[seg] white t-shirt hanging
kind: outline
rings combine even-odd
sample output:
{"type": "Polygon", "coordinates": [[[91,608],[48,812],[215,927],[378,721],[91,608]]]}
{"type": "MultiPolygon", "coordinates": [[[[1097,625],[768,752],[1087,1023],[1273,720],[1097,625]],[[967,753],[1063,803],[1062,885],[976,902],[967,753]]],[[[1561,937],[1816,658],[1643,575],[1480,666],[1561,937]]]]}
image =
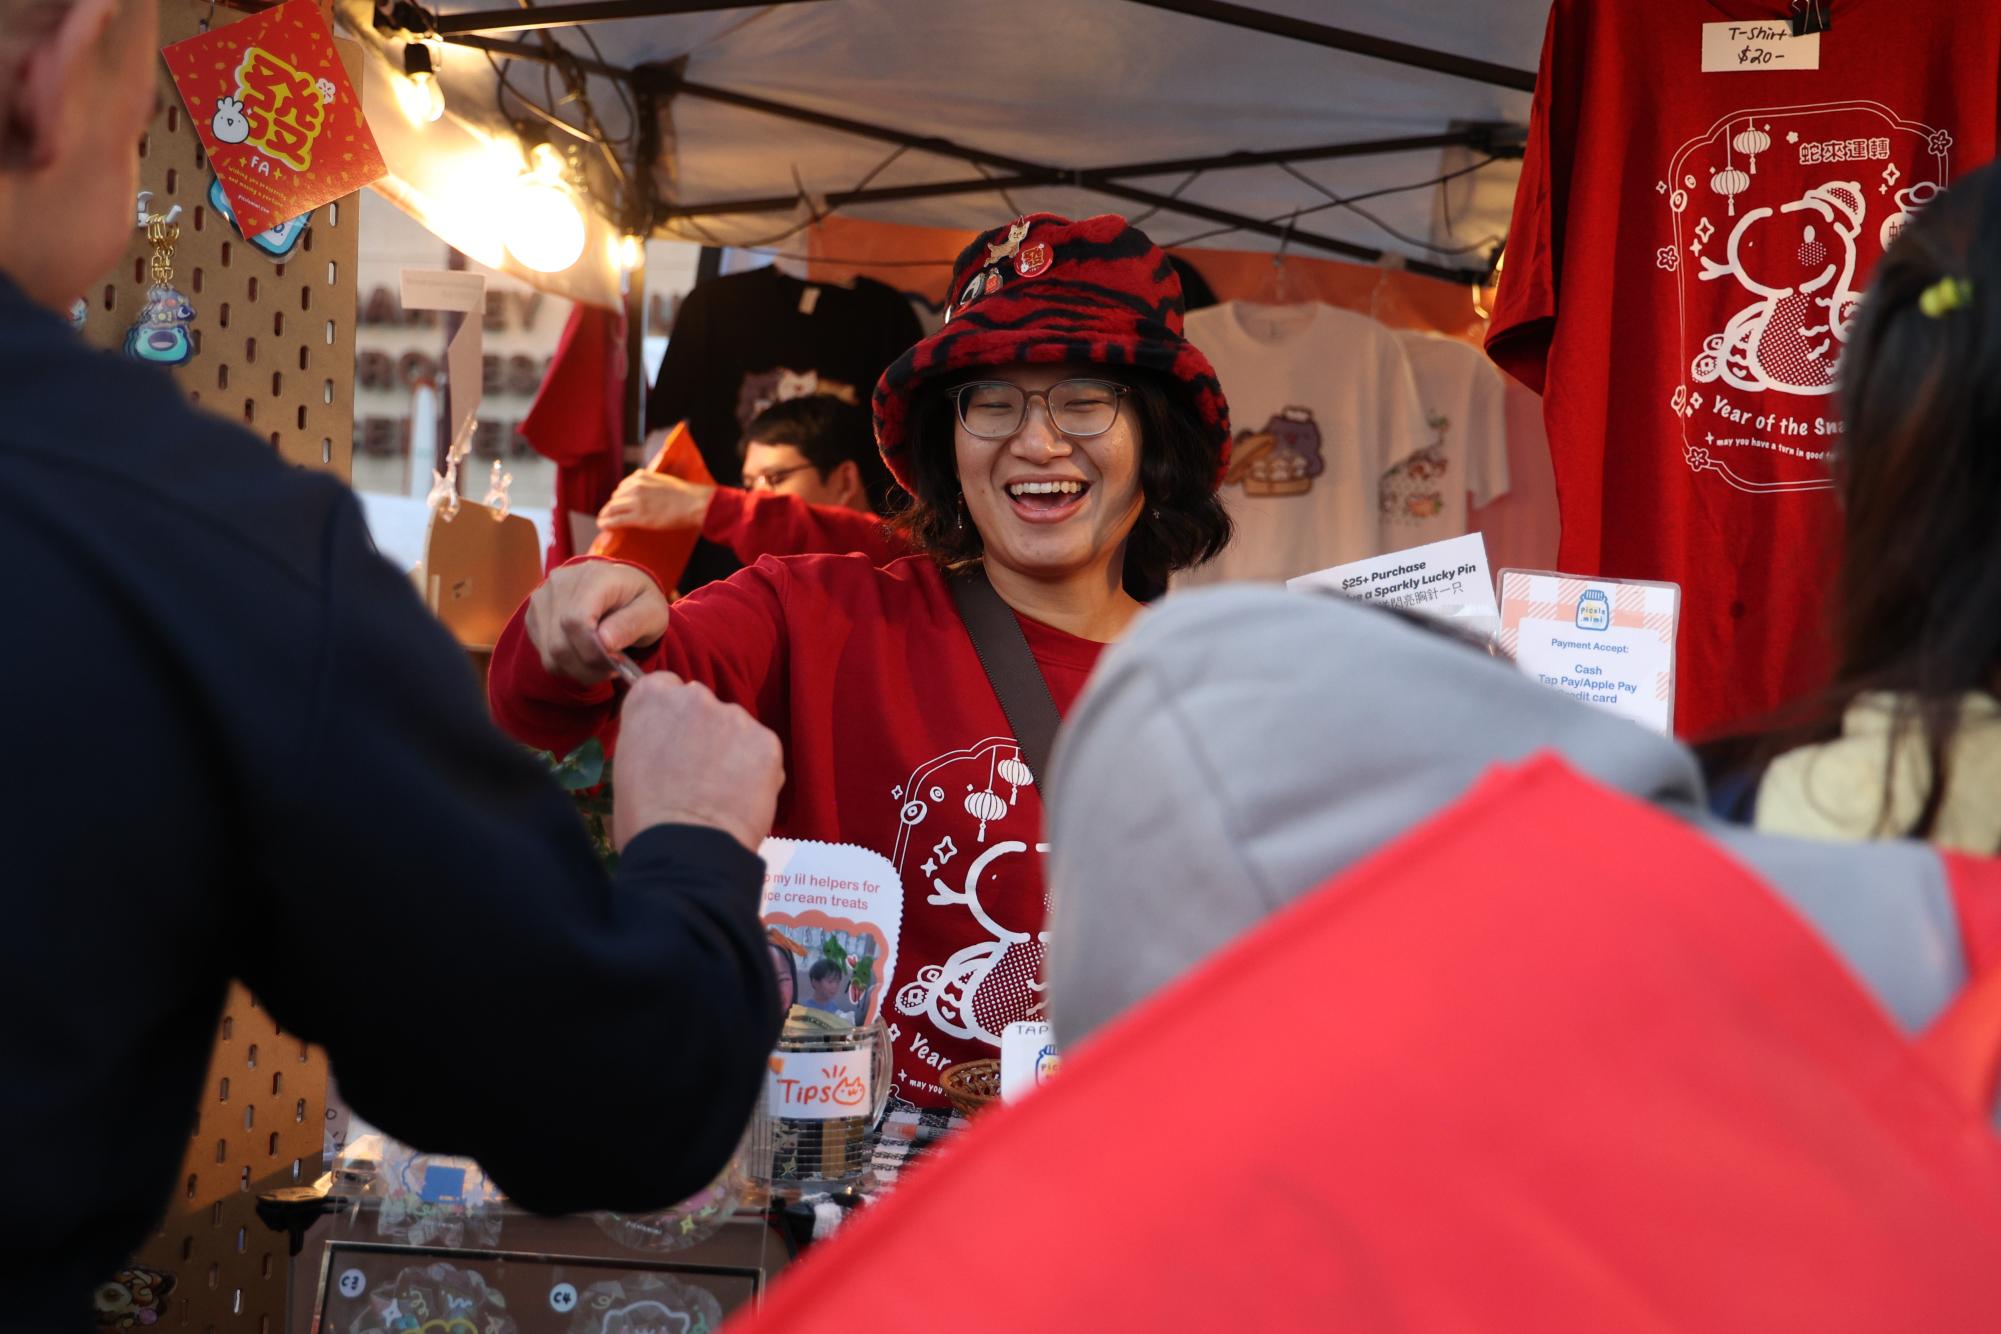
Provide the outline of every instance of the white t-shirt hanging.
{"type": "Polygon", "coordinates": [[[1506,388],[1501,372],[1480,349],[1459,340],[1421,331],[1407,330],[1396,334],[1408,357],[1424,409],[1429,443],[1384,474],[1379,491],[1387,549],[1403,549],[1462,535],[1469,529],[1468,508],[1490,502],[1508,492],[1506,388]]]}
{"type": "Polygon", "coordinates": [[[1379,501],[1379,481],[1390,467],[1426,444],[1423,410],[1407,356],[1394,333],[1371,318],[1325,305],[1261,306],[1237,300],[1195,312],[1187,317],[1186,336],[1211,359],[1230,404],[1235,433],[1231,466],[1222,494],[1237,530],[1229,547],[1211,563],[1175,576],[1176,588],[1243,580],[1281,580],[1386,551],[1379,501]]]}

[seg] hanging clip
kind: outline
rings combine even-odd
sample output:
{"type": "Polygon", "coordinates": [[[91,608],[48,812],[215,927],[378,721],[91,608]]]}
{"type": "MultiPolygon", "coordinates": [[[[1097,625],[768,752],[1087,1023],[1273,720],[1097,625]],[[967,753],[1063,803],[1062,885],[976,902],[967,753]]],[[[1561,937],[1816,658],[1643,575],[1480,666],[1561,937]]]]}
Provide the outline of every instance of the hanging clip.
{"type": "Polygon", "coordinates": [[[1790,20],[1792,35],[1798,37],[1822,33],[1830,30],[1832,0],[1792,0],[1792,15],[1790,20]]]}
{"type": "Polygon", "coordinates": [[[156,215],[151,212],[151,201],[154,194],[150,191],[139,191],[136,197],[136,226],[143,230],[148,230],[153,224],[175,224],[183,212],[182,205],[176,204],[164,215],[156,215]]]}
{"type": "Polygon", "coordinates": [[[493,519],[497,522],[506,519],[509,509],[508,489],[513,479],[511,473],[504,471],[501,461],[496,458],[493,462],[489,482],[489,486],[482,503],[491,510],[493,519]]]}

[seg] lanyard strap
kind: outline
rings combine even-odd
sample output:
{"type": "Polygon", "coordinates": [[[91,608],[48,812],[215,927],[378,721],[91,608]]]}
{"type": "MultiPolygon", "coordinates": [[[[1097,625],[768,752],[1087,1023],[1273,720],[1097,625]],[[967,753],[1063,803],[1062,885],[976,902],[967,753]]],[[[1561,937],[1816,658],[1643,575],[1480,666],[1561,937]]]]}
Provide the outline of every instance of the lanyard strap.
{"type": "Polygon", "coordinates": [[[954,601],[987,677],[1030,771],[1038,781],[1045,780],[1060,720],[1058,711],[1013,610],[996,593],[981,567],[976,566],[950,576],[949,582],[954,601]]]}

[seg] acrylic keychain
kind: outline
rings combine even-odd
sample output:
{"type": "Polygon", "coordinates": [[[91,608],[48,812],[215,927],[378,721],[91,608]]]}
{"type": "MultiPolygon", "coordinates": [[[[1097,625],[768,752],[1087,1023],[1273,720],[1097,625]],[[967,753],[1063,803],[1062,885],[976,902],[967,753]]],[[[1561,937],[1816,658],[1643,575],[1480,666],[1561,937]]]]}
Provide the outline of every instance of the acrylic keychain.
{"type": "MultiPolygon", "coordinates": [[[[279,223],[265,231],[250,235],[245,238],[256,250],[281,263],[297,248],[313,215],[310,210],[298,217],[279,223]]],[[[234,227],[238,226],[236,216],[219,179],[213,177],[208,194],[210,205],[234,227]]]]}
{"type": "Polygon", "coordinates": [[[137,196],[138,226],[144,231],[153,251],[150,267],[151,282],[146,304],[125,338],[125,352],[136,360],[169,367],[186,363],[194,353],[190,327],[196,314],[187,297],[173,286],[173,248],[179,237],[178,219],[183,209],[177,204],[164,215],[150,212],[152,193],[146,190],[137,196]]]}

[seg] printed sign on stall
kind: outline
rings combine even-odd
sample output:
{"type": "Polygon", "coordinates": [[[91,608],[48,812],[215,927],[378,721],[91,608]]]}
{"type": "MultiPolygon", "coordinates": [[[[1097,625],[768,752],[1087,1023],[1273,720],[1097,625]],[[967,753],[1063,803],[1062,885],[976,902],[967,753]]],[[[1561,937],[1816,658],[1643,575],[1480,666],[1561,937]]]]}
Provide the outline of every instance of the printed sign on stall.
{"type": "Polygon", "coordinates": [[[1676,643],[1680,587],[1671,583],[1584,578],[1549,572],[1503,570],[1500,577],[1500,644],[1526,675],[1585,702],[1605,708],[1664,735],[1672,734],[1676,643]]]}
{"type": "Polygon", "coordinates": [[[255,16],[218,27],[164,48],[163,57],[234,213],[238,229],[245,237],[258,235],[378,180],[387,171],[325,17],[314,0],[289,0],[255,16]]]}
{"type": "Polygon", "coordinates": [[[772,838],[759,848],[766,868],[761,910],[784,1008],[801,1005],[845,1026],[862,1026],[878,1018],[894,972],[903,909],[902,882],[894,867],[878,854],[858,846],[772,838]]]}
{"type": "Polygon", "coordinates": [[[1445,620],[1485,640],[1498,630],[1499,614],[1483,536],[1477,533],[1468,534],[1299,576],[1288,581],[1289,590],[1327,590],[1360,600],[1408,609],[1445,620]]]}
{"type": "Polygon", "coordinates": [[[1052,1026],[1043,1022],[1018,1022],[1009,1025],[1003,1030],[1001,1050],[1000,1096],[1004,1102],[1014,1102],[1040,1087],[1057,1073],[1060,1061],[1052,1026]]]}
{"type": "Polygon", "coordinates": [[[874,1081],[874,1051],[868,1050],[829,1052],[775,1052],[769,1057],[768,1110],[772,1116],[795,1120],[832,1120],[870,1116],[874,1081]]]}

